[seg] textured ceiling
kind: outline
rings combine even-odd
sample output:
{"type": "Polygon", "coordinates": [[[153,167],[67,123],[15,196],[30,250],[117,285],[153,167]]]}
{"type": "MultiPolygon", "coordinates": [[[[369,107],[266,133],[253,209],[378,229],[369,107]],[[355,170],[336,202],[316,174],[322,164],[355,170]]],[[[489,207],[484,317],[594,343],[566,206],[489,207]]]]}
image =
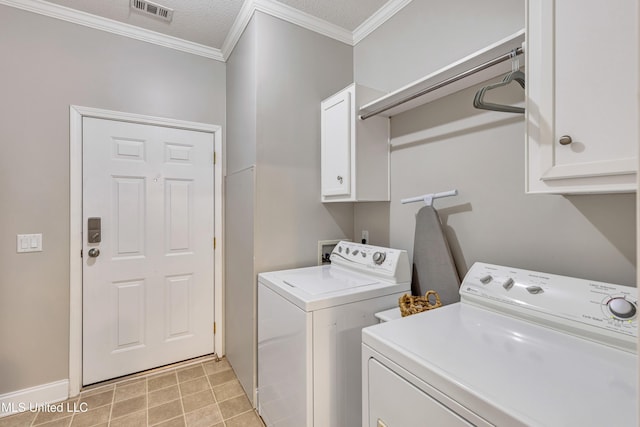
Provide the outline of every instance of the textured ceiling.
{"type": "MultiPolygon", "coordinates": [[[[172,22],[166,22],[149,15],[130,9],[130,0],[47,0],[51,3],[99,16],[204,45],[220,50],[245,0],[152,0],[156,3],[174,10],[172,22]]],[[[389,0],[277,0],[281,3],[351,31],[355,29],[389,0]]]]}
{"type": "Polygon", "coordinates": [[[46,0],[50,2],[84,12],[154,31],[219,49],[224,41],[244,1],[241,0],[152,0],[156,3],[175,10],[172,22],[166,22],[149,15],[130,9],[130,0],[46,0]]]}

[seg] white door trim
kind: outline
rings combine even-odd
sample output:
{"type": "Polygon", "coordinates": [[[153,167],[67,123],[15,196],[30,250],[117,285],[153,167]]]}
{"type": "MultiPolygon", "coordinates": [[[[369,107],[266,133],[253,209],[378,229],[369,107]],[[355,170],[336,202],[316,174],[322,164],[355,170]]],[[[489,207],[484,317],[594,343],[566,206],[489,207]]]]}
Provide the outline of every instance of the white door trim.
{"type": "Polygon", "coordinates": [[[80,257],[82,243],[82,117],[89,117],[160,126],[206,132],[214,134],[214,150],[217,154],[217,163],[214,169],[214,189],[215,195],[214,218],[214,228],[217,244],[214,254],[214,319],[217,329],[214,339],[215,352],[219,355],[224,355],[224,325],[223,288],[222,284],[223,272],[223,229],[223,165],[222,126],[135,114],[71,105],[70,110],[70,328],[69,351],[69,397],[79,395],[82,384],[82,261],[80,257]]]}

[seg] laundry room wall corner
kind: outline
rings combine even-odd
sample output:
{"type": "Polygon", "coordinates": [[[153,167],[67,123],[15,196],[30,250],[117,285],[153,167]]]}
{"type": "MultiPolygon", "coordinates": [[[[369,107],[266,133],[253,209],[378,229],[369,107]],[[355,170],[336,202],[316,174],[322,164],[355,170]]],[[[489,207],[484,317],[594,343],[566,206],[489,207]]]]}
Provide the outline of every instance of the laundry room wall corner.
{"type": "Polygon", "coordinates": [[[348,203],[328,208],[320,202],[320,101],[352,82],[353,72],[352,47],[267,14],[256,11],[228,61],[227,209],[226,240],[233,248],[226,253],[226,277],[225,300],[226,306],[241,302],[246,310],[226,311],[226,342],[227,356],[247,394],[254,404],[257,378],[256,337],[257,274],[264,271],[307,266],[317,263],[317,244],[318,240],[353,238],[353,205],[348,203]],[[250,210],[240,214],[231,208],[250,210]],[[244,229],[237,222],[244,221],[244,229]]]}

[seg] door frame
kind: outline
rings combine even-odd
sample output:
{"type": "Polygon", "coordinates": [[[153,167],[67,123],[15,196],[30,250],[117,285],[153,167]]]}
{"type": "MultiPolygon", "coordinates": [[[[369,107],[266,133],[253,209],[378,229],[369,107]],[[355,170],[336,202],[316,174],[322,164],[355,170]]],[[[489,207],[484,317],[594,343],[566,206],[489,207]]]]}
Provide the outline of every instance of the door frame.
{"type": "Polygon", "coordinates": [[[182,129],[212,133],[214,137],[214,151],[217,158],[214,170],[214,233],[216,237],[216,248],[214,252],[214,321],[217,329],[214,335],[214,350],[219,356],[224,355],[223,266],[223,172],[224,161],[222,127],[217,125],[129,113],[71,105],[70,110],[70,227],[70,289],[69,296],[70,300],[69,375],[69,397],[79,395],[82,385],[82,260],[80,256],[82,248],[82,217],[83,161],[82,150],[83,146],[82,119],[86,117],[182,129]]]}

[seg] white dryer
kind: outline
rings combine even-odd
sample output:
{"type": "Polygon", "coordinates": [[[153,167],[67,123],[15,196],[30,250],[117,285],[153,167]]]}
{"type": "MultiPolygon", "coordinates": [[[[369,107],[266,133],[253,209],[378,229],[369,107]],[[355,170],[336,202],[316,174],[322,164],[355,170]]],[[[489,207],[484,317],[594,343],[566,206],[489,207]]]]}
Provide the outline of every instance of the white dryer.
{"type": "Polygon", "coordinates": [[[337,427],[358,426],[361,422],[361,329],[376,323],[375,313],[398,305],[398,298],[410,290],[410,267],[406,251],[340,241],[333,251],[330,265],[263,273],[258,275],[258,411],[268,426],[315,427],[337,427]]]}
{"type": "Polygon", "coordinates": [[[480,263],[475,263],[469,271],[460,288],[461,302],[423,313],[365,328],[362,335],[363,359],[363,427],[459,426],[637,426],[638,395],[637,376],[637,288],[480,263]]]}

